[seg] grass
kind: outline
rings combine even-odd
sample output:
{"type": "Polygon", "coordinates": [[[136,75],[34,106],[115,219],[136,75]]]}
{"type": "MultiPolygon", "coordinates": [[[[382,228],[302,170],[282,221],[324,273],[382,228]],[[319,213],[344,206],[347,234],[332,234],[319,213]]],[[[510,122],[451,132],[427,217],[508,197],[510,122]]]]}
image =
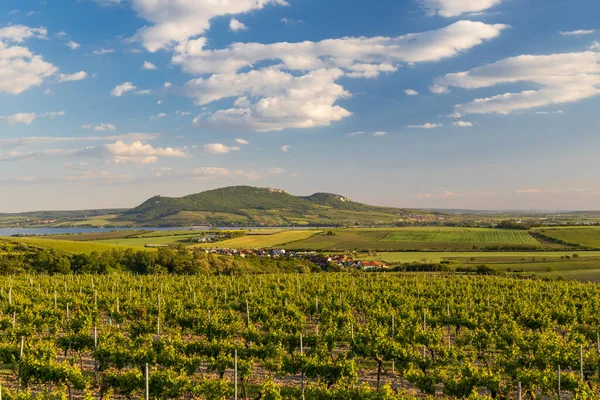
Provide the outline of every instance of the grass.
{"type": "Polygon", "coordinates": [[[188,233],[175,235],[151,236],[145,236],[141,237],[117,239],[107,240],[103,240],[102,243],[134,247],[144,247],[148,244],[153,245],[174,245],[178,244],[187,245],[192,244],[186,240],[200,235],[197,233],[188,233]]]}
{"type": "Polygon", "coordinates": [[[214,243],[202,244],[193,247],[212,248],[218,247],[221,248],[245,248],[249,249],[258,248],[266,248],[270,247],[281,246],[287,243],[308,239],[318,233],[320,231],[310,230],[290,230],[282,232],[266,235],[250,235],[214,243]]]}
{"type": "Polygon", "coordinates": [[[490,228],[407,228],[390,232],[383,240],[385,242],[398,242],[419,243],[423,242],[432,243],[450,243],[473,244],[506,244],[529,245],[539,245],[539,242],[534,238],[525,230],[492,229],[490,228]]]}
{"type": "Polygon", "coordinates": [[[120,250],[124,250],[128,248],[134,248],[131,246],[124,246],[94,242],[73,241],[45,239],[34,237],[12,238],[5,238],[5,239],[13,242],[26,244],[46,249],[51,249],[71,254],[91,254],[92,252],[96,252],[100,253],[110,251],[115,249],[120,250]]]}
{"type": "Polygon", "coordinates": [[[567,243],[572,244],[595,248],[600,248],[600,227],[594,227],[568,227],[546,228],[539,228],[534,231],[536,231],[547,237],[567,243]]]}

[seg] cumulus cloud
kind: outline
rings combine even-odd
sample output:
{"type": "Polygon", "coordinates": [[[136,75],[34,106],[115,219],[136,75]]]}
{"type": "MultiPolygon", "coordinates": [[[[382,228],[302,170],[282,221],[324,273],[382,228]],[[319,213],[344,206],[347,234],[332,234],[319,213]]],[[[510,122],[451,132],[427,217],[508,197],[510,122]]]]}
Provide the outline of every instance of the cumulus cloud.
{"type": "Polygon", "coordinates": [[[405,92],[404,93],[409,96],[418,96],[419,94],[420,93],[412,89],[407,89],[403,91],[405,92]]]}
{"type": "Polygon", "coordinates": [[[289,145],[283,145],[285,146],[281,146],[280,150],[283,152],[287,152],[286,153],[289,151],[290,147],[289,145]]]}
{"type": "Polygon", "coordinates": [[[143,65],[143,69],[148,70],[156,70],[157,68],[153,63],[146,61],[145,61],[143,65]]]}
{"type": "Polygon", "coordinates": [[[69,137],[55,137],[41,136],[27,137],[4,139],[0,139],[0,146],[5,147],[12,147],[33,146],[58,143],[79,142],[100,142],[104,141],[108,142],[115,141],[124,141],[128,142],[141,141],[149,141],[158,138],[159,134],[135,133],[130,133],[124,135],[102,136],[69,137]]]}
{"type": "Polygon", "coordinates": [[[0,40],[4,40],[13,42],[17,43],[21,43],[30,38],[43,39],[47,38],[47,29],[43,27],[37,28],[32,28],[27,26],[19,25],[11,25],[0,29],[0,40]]]}
{"type": "Polygon", "coordinates": [[[432,92],[447,92],[450,87],[469,89],[485,88],[503,84],[530,83],[535,84],[538,88],[515,93],[506,93],[486,98],[477,99],[472,102],[455,106],[454,117],[459,117],[469,114],[485,114],[489,113],[506,114],[518,110],[535,108],[578,101],[600,95],[600,53],[588,51],[587,52],[544,55],[524,55],[505,59],[492,64],[476,68],[470,71],[449,74],[436,80],[431,88],[432,92]]]}
{"type": "Polygon", "coordinates": [[[452,125],[456,127],[473,127],[473,123],[472,122],[462,121],[456,121],[455,123],[454,121],[452,125]]]}
{"type": "Polygon", "coordinates": [[[73,50],[75,50],[79,48],[80,46],[80,44],[73,41],[69,41],[67,44],[67,46],[73,50]]]}
{"type": "Polygon", "coordinates": [[[593,34],[596,31],[594,30],[576,30],[572,31],[560,31],[560,35],[565,36],[577,36],[593,34]]]}
{"type": "Polygon", "coordinates": [[[590,46],[589,48],[592,50],[600,50],[600,42],[598,41],[594,41],[590,46]]]}
{"type": "Polygon", "coordinates": [[[407,128],[416,129],[433,129],[438,128],[442,126],[442,124],[430,123],[424,123],[426,124],[414,125],[408,125],[407,128]]]}
{"type": "Polygon", "coordinates": [[[223,144],[219,143],[213,143],[211,144],[207,144],[203,146],[203,149],[205,153],[216,154],[224,154],[228,153],[232,151],[238,151],[241,149],[238,147],[229,147],[223,144]]]}
{"type": "Polygon", "coordinates": [[[143,143],[142,141],[135,141],[130,143],[120,140],[114,143],[88,147],[84,149],[77,150],[72,153],[74,156],[99,158],[108,160],[117,164],[128,163],[151,164],[155,163],[160,156],[168,157],[185,158],[189,156],[184,149],[175,149],[170,147],[162,148],[153,147],[152,145],[143,143]]]}
{"type": "Polygon", "coordinates": [[[40,86],[46,78],[50,77],[58,72],[58,68],[52,64],[44,61],[42,57],[31,52],[28,48],[18,45],[11,45],[8,43],[21,43],[30,38],[41,39],[45,39],[48,31],[44,28],[32,28],[20,25],[13,25],[0,29],[0,94],[1,92],[17,95],[32,87],[40,86]]]}
{"type": "Polygon", "coordinates": [[[502,0],[422,0],[423,5],[429,15],[439,15],[445,17],[455,17],[467,13],[478,13],[486,10],[500,4],[502,0]]]}
{"type": "Polygon", "coordinates": [[[381,131],[377,131],[372,133],[372,136],[377,137],[387,135],[387,132],[381,131]]]}
{"type": "Polygon", "coordinates": [[[79,71],[79,72],[72,74],[59,74],[58,79],[59,83],[67,82],[78,81],[84,80],[87,76],[87,73],[84,71],[79,71]]]}
{"type": "Polygon", "coordinates": [[[236,138],[235,141],[239,144],[247,145],[250,143],[246,140],[241,138],[236,138]]]}
{"type": "Polygon", "coordinates": [[[133,82],[125,82],[124,84],[118,85],[111,91],[111,95],[113,96],[120,97],[124,94],[128,92],[133,91],[137,89],[138,88],[131,83],[133,82]]]}
{"type": "Polygon", "coordinates": [[[112,131],[116,130],[116,126],[112,124],[106,123],[102,123],[100,124],[95,126],[91,124],[86,125],[82,125],[81,128],[89,130],[98,131],[112,131]]]}
{"type": "Polygon", "coordinates": [[[243,14],[255,10],[261,9],[268,5],[287,5],[285,0],[183,0],[174,1],[170,0],[132,0],[132,6],[139,16],[152,24],[138,30],[134,38],[142,42],[145,48],[152,52],[168,47],[204,33],[209,29],[211,20],[219,16],[243,14]]]}
{"type": "Polygon", "coordinates": [[[218,111],[208,116],[199,116],[198,120],[205,119],[213,125],[264,131],[325,126],[352,115],[350,111],[336,105],[337,101],[352,95],[336,81],[342,78],[374,78],[383,72],[395,72],[401,63],[431,62],[454,56],[497,36],[505,29],[506,25],[490,25],[480,22],[460,21],[439,30],[393,37],[357,38],[332,39],[315,42],[262,44],[256,43],[236,43],[224,49],[215,50],[205,49],[207,42],[205,38],[186,41],[176,47],[172,62],[181,65],[186,72],[210,76],[192,80],[186,83],[183,91],[195,100],[196,104],[203,105],[226,98],[235,98],[234,107],[218,111]],[[253,66],[268,60],[272,65],[257,69],[253,66]]]}
{"type": "Polygon", "coordinates": [[[257,180],[262,178],[262,175],[254,171],[247,171],[238,169],[236,170],[232,170],[227,168],[217,167],[203,167],[192,170],[190,174],[193,179],[200,180],[208,180],[228,178],[244,178],[248,180],[257,180]]]}
{"type": "Polygon", "coordinates": [[[6,116],[0,116],[0,120],[5,120],[10,125],[22,124],[29,125],[38,118],[42,118],[46,117],[51,119],[58,116],[63,116],[66,114],[65,111],[60,111],[58,112],[50,112],[41,114],[33,113],[29,113],[21,112],[6,116]]]}
{"type": "Polygon", "coordinates": [[[242,30],[248,30],[248,28],[246,25],[235,18],[232,18],[229,24],[230,30],[236,32],[242,30]]]}

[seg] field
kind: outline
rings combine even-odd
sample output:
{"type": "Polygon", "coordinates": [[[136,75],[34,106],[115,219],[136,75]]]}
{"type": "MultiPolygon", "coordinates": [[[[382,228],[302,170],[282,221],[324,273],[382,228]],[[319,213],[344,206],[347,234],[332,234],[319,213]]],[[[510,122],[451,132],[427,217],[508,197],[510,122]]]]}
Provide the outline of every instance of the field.
{"type": "Polygon", "coordinates": [[[114,249],[119,250],[124,250],[128,248],[134,248],[131,246],[124,246],[95,241],[86,242],[84,241],[78,241],[56,240],[44,238],[32,237],[21,237],[17,238],[11,237],[5,239],[13,242],[26,244],[45,249],[52,249],[70,254],[91,254],[92,252],[96,252],[100,253],[110,251],[114,249]]]}
{"type": "Polygon", "coordinates": [[[600,249],[600,227],[594,227],[570,227],[548,228],[539,228],[534,231],[548,237],[561,241],[565,243],[573,244],[600,249]]]}
{"type": "Polygon", "coordinates": [[[383,228],[365,229],[361,228],[349,229],[337,229],[332,231],[332,235],[325,234],[291,244],[285,247],[292,249],[344,251],[353,250],[361,251],[374,250],[386,251],[419,250],[432,250],[436,251],[451,250],[470,250],[492,246],[497,247],[544,247],[525,230],[492,229],[480,228],[439,228],[383,228]]]}
{"type": "Polygon", "coordinates": [[[193,247],[212,248],[239,248],[244,249],[267,248],[285,245],[287,243],[291,243],[296,241],[305,240],[319,233],[321,231],[307,230],[289,230],[277,233],[261,235],[248,235],[228,240],[212,243],[196,245],[193,247]]]}
{"type": "Polygon", "coordinates": [[[14,395],[20,381],[23,393],[52,388],[52,398],[100,398],[101,394],[111,393],[111,398],[143,398],[147,386],[149,398],[242,399],[296,400],[304,396],[308,400],[337,399],[384,400],[518,398],[518,386],[532,398],[557,398],[557,365],[561,365],[561,398],[593,399],[600,395],[598,372],[600,355],[596,347],[596,334],[599,330],[600,286],[586,283],[430,274],[311,274],[245,275],[236,279],[229,276],[204,276],[199,280],[183,276],[137,276],[116,274],[109,276],[15,276],[0,282],[0,385],[6,398],[31,399],[14,395]]]}
{"type": "Polygon", "coordinates": [[[477,245],[500,244],[534,245],[539,245],[539,242],[535,239],[525,230],[492,229],[480,228],[407,228],[400,230],[392,231],[382,240],[385,242],[428,243],[455,243],[477,245]]]}

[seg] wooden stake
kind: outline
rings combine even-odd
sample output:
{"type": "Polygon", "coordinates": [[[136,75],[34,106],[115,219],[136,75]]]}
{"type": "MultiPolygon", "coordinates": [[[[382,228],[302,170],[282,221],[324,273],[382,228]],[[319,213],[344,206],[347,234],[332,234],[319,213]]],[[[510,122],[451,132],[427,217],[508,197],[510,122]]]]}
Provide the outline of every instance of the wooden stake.
{"type": "Polygon", "coordinates": [[[145,366],[145,400],[149,400],[150,396],[149,395],[149,370],[148,363],[146,363],[145,366]]]}
{"type": "Polygon", "coordinates": [[[237,349],[235,349],[234,352],[234,400],[238,400],[238,360],[237,349]]]}

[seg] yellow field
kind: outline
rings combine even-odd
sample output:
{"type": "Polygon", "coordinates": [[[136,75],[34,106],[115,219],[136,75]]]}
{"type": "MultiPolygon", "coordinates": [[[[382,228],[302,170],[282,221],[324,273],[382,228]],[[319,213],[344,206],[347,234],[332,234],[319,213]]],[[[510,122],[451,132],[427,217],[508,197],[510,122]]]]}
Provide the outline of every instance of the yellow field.
{"type": "Polygon", "coordinates": [[[124,250],[128,248],[135,248],[131,246],[124,246],[112,244],[106,244],[95,242],[88,242],[74,241],[60,240],[44,239],[36,237],[29,237],[17,238],[12,237],[8,238],[3,238],[9,241],[26,244],[47,249],[52,249],[66,253],[73,254],[90,254],[93,252],[101,253],[115,249],[120,250],[124,250]]]}
{"type": "Polygon", "coordinates": [[[212,248],[232,248],[241,249],[245,248],[249,249],[260,248],[265,248],[279,246],[292,242],[307,239],[321,232],[320,231],[312,230],[290,230],[268,235],[250,235],[214,243],[201,244],[193,247],[212,248]]]}

